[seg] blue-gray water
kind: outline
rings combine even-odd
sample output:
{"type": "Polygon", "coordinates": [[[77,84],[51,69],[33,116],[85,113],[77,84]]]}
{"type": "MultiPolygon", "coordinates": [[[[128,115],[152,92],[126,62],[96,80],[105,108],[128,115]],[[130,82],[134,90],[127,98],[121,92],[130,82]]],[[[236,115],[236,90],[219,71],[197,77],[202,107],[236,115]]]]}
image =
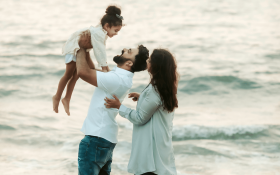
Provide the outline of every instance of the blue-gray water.
{"type": "MultiPolygon", "coordinates": [[[[280,2],[276,0],[211,0],[178,0],[130,1],[120,0],[113,3],[121,4],[126,25],[116,37],[107,40],[107,54],[110,67],[115,66],[111,58],[120,52],[122,48],[135,47],[139,44],[143,44],[151,50],[158,47],[167,48],[176,56],[181,77],[178,92],[179,104],[174,121],[173,142],[177,169],[179,175],[278,175],[280,171],[280,15],[280,2]]],[[[71,102],[71,116],[66,116],[61,103],[58,114],[53,113],[51,98],[65,69],[64,59],[61,55],[61,47],[70,35],[78,29],[97,24],[104,13],[106,6],[114,1],[74,1],[50,0],[46,1],[28,0],[23,1],[11,0],[0,0],[0,7],[0,171],[1,175],[32,174],[77,174],[77,149],[83,134],[79,131],[86,116],[89,104],[94,88],[80,79],[76,85],[71,102]]],[[[131,148],[132,124],[118,116],[119,130],[119,142],[114,152],[112,175],[125,175],[131,148]]],[[[135,75],[132,91],[141,92],[150,79],[147,71],[135,75]]],[[[129,99],[125,99],[124,104],[131,107],[136,107],[129,99]]]]}

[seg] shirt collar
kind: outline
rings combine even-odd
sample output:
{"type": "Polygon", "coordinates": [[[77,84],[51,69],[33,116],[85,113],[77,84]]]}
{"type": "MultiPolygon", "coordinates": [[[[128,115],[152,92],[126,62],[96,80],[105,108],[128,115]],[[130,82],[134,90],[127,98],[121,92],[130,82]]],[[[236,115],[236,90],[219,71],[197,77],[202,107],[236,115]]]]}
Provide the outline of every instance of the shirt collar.
{"type": "Polygon", "coordinates": [[[116,68],[115,66],[113,70],[117,73],[124,75],[128,75],[126,76],[133,78],[134,74],[134,73],[131,72],[124,69],[120,68],[116,66],[116,68]]]}
{"type": "Polygon", "coordinates": [[[100,24],[99,24],[95,27],[100,28],[107,36],[107,31],[103,29],[102,25],[100,24]]]}

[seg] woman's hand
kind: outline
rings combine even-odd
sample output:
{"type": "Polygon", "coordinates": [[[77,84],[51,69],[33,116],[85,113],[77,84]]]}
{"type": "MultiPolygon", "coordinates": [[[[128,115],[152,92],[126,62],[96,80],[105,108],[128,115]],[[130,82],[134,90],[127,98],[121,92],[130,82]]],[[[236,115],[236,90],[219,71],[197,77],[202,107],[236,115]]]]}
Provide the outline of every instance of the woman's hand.
{"type": "Polygon", "coordinates": [[[132,98],[133,101],[138,101],[140,94],[135,92],[130,93],[128,94],[128,98],[132,98]]]}
{"type": "Polygon", "coordinates": [[[121,104],[118,98],[114,95],[113,94],[114,99],[110,99],[106,97],[105,99],[104,99],[106,103],[104,104],[106,108],[115,108],[119,109],[121,105],[121,104]]]}

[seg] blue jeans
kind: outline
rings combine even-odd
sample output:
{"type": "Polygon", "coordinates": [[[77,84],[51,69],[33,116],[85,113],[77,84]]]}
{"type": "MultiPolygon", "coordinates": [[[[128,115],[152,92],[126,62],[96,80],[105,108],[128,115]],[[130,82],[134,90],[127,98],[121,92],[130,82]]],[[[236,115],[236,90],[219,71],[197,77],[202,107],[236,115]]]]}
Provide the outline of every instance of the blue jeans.
{"type": "Polygon", "coordinates": [[[91,136],[86,135],[81,141],[79,145],[78,162],[78,169],[79,175],[110,175],[111,169],[113,150],[116,144],[110,142],[105,139],[99,137],[91,136]]]}

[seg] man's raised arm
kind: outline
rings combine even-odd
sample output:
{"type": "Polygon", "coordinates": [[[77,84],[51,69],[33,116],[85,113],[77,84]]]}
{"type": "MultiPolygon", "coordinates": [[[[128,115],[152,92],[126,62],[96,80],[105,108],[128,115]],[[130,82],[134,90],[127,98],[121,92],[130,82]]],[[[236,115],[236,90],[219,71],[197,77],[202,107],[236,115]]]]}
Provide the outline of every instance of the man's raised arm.
{"type": "Polygon", "coordinates": [[[94,69],[90,69],[90,68],[87,62],[86,57],[86,53],[85,49],[81,48],[80,49],[77,53],[77,59],[76,63],[77,71],[78,76],[85,81],[97,87],[97,81],[96,70],[94,69]]]}

